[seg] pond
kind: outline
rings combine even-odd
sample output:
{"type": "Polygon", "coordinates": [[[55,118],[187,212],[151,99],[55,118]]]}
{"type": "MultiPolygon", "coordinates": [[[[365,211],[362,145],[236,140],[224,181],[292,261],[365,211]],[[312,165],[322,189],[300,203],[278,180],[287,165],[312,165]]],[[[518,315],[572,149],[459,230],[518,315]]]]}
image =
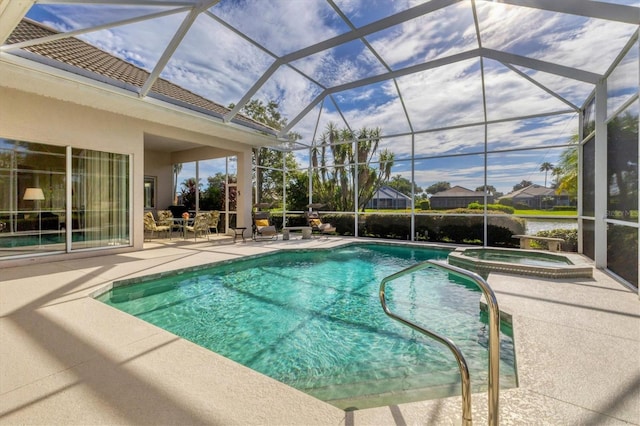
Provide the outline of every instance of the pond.
{"type": "Polygon", "coordinates": [[[545,219],[537,218],[525,218],[525,233],[529,235],[534,235],[540,231],[546,231],[556,229],[577,229],[577,219],[575,218],[562,219],[556,218],[545,219]]]}

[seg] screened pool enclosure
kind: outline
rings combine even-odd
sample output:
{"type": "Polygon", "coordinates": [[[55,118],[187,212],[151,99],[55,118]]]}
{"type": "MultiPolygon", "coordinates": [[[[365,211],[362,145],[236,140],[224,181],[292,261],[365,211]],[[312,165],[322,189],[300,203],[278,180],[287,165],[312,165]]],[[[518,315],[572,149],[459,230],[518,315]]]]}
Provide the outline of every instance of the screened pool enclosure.
{"type": "MultiPolygon", "coordinates": [[[[508,245],[512,234],[536,232],[536,223],[555,221],[553,228],[577,229],[575,248],[637,288],[638,282],[638,137],[640,53],[638,38],[640,7],[637,0],[601,1],[577,0],[438,0],[424,1],[342,0],[212,1],[168,0],[106,1],[56,0],[16,2],[1,0],[0,62],[34,68],[53,67],[64,78],[110,86],[139,104],[160,105],[233,128],[243,127],[262,136],[253,146],[252,171],[237,176],[238,185],[249,180],[254,192],[238,191],[238,210],[264,204],[281,223],[295,223],[313,204],[345,235],[492,245],[508,245]],[[73,37],[141,70],[135,77],[91,60],[81,52],[56,56],[51,52],[73,37]],[[22,31],[26,22],[46,29],[42,33],[22,31]],[[193,99],[166,89],[168,83],[185,90],[193,99]],[[216,108],[207,107],[195,98],[216,103],[216,108]]],[[[8,202],[23,195],[6,185],[0,201],[3,216],[27,207],[27,201],[8,202]]],[[[14,164],[1,164],[1,180],[19,172],[14,164]]],[[[153,146],[153,151],[184,151],[178,140],[175,146],[153,146]]],[[[235,158],[232,140],[222,158],[235,158]]],[[[200,168],[205,193],[206,171],[200,168]]]]}

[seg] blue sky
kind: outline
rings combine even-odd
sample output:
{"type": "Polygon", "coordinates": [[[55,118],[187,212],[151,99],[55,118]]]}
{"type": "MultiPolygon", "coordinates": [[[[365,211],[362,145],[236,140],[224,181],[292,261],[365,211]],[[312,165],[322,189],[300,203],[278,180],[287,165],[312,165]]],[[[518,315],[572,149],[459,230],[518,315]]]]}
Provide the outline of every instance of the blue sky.
{"type": "MultiPolygon", "coordinates": [[[[501,120],[524,115],[563,111],[571,108],[502,63],[485,58],[482,69],[478,57],[467,60],[336,93],[298,122],[293,130],[303,136],[303,143],[310,143],[332,122],[355,129],[363,127],[380,127],[386,136],[450,126],[479,123],[484,120],[482,76],[484,72],[488,120],[501,120]]],[[[349,24],[324,0],[223,0],[208,11],[262,46],[255,46],[204,13],[198,17],[163,70],[162,77],[223,105],[238,102],[279,57],[350,31],[349,24]]],[[[461,53],[479,47],[470,0],[461,2],[369,35],[363,40],[357,40],[304,57],[279,68],[257,91],[254,97],[266,101],[276,99],[284,116],[291,121],[324,90],[346,83],[461,53]]],[[[597,73],[604,73],[635,31],[636,26],[478,0],[476,4],[482,46],[597,73]]],[[[145,69],[151,71],[188,12],[182,11],[165,16],[84,34],[81,38],[145,69]]],[[[171,7],[91,4],[36,4],[26,16],[63,31],[94,26],[138,16],[179,9],[171,7]]],[[[490,126],[490,147],[506,149],[564,144],[578,127],[576,115],[552,115],[534,120],[508,122],[490,126]]],[[[478,138],[477,127],[415,136],[421,155],[437,155],[470,152],[483,144],[483,134],[478,138]]],[[[340,0],[334,2],[354,27],[359,27],[425,2],[406,0],[340,0]]],[[[579,107],[593,89],[593,85],[521,67],[514,67],[579,107]]],[[[637,90],[638,59],[636,50],[626,59],[611,91],[611,109],[618,107],[637,90]]],[[[411,151],[410,140],[399,138],[388,144],[402,159],[411,151]]],[[[455,163],[463,170],[475,170],[475,160],[458,157],[455,163]]],[[[522,167],[523,176],[539,181],[545,177],[527,174],[532,167],[522,167]]],[[[523,164],[533,164],[540,151],[533,151],[523,164]]],[[[613,3],[638,6],[637,0],[622,0],[613,3]]],[[[550,150],[548,161],[555,163],[558,150],[550,150]]],[[[522,180],[517,174],[504,188],[522,180]]],[[[298,152],[303,165],[306,161],[303,152],[298,152]]]]}

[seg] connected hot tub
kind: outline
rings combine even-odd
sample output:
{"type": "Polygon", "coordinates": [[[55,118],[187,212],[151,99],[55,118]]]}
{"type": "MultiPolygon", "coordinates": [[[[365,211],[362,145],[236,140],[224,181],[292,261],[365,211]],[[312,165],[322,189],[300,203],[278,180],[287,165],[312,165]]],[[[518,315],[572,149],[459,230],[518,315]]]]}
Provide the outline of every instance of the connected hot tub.
{"type": "Polygon", "coordinates": [[[491,272],[498,272],[556,279],[567,278],[592,278],[594,269],[588,265],[576,265],[565,255],[530,250],[486,248],[460,248],[450,253],[447,261],[452,265],[464,268],[475,272],[485,277],[491,272]]]}

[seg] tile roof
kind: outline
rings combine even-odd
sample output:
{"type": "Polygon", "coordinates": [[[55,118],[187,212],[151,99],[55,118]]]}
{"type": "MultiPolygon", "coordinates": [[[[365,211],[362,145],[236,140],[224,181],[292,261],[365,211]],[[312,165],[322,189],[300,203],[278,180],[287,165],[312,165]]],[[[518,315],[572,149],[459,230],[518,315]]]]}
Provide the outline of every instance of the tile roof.
{"type": "Polygon", "coordinates": [[[547,188],[543,186],[535,184],[531,185],[512,192],[501,197],[501,199],[520,198],[532,198],[542,196],[552,196],[556,195],[555,189],[547,188]]]}
{"type": "MultiPolygon", "coordinates": [[[[141,89],[151,73],[112,55],[74,37],[68,37],[40,44],[24,47],[21,49],[49,60],[44,62],[84,76],[109,83],[119,82],[131,90],[141,89]],[[59,63],[52,64],[51,60],[59,63]]],[[[151,89],[150,95],[181,106],[221,118],[231,110],[161,78],[157,78],[151,89]]],[[[6,43],[11,44],[27,41],[58,34],[58,32],[39,23],[24,18],[17,26],[9,37],[6,43]]],[[[275,130],[238,113],[232,121],[269,134],[276,134],[275,130]]]]}
{"type": "Polygon", "coordinates": [[[432,195],[431,198],[436,197],[459,197],[480,196],[484,196],[484,192],[473,191],[463,187],[457,185],[447,190],[442,191],[432,195]]]}
{"type": "Polygon", "coordinates": [[[402,199],[411,200],[411,198],[404,194],[391,187],[387,186],[382,186],[375,192],[372,198],[375,199],[402,199]]]}

